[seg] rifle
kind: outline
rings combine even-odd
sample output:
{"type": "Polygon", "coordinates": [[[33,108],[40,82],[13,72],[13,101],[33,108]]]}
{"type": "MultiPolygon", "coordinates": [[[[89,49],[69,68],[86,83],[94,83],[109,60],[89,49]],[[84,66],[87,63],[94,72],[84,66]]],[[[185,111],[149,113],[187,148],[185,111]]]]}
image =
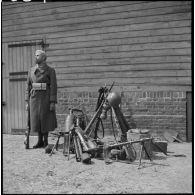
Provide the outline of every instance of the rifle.
{"type": "MultiPolygon", "coordinates": [[[[128,160],[132,162],[133,161],[136,159],[136,154],[134,154],[134,152],[131,147],[128,147],[135,143],[140,143],[141,145],[140,154],[139,165],[140,167],[141,161],[141,155],[144,148],[144,152],[145,151],[147,155],[151,162],[152,160],[144,144],[144,143],[149,141],[153,142],[153,138],[154,140],[153,136],[152,138],[143,138],[139,140],[123,142],[111,145],[110,145],[106,143],[105,143],[103,147],[104,159],[106,164],[109,164],[113,161],[109,159],[109,155],[111,152],[111,150],[119,147],[123,147],[126,153],[127,157],[128,160]]],[[[120,152],[120,150],[117,151],[120,152]]]]}
{"type": "Polygon", "coordinates": [[[84,130],[85,135],[89,138],[92,133],[94,130],[95,129],[90,129],[93,124],[98,117],[99,117],[102,112],[102,110],[104,103],[105,103],[109,93],[113,87],[114,85],[114,81],[108,90],[107,90],[106,85],[103,89],[105,94],[106,93],[105,97],[104,98],[100,98],[102,99],[101,102],[98,102],[99,105],[97,105],[96,112],[93,116],[91,120],[87,126],[84,130]]]}
{"type": "Polygon", "coordinates": [[[25,149],[29,149],[29,143],[30,129],[30,111],[29,106],[27,112],[26,110],[27,115],[26,126],[27,127],[25,133],[25,138],[24,142],[25,146],[25,149]]]}

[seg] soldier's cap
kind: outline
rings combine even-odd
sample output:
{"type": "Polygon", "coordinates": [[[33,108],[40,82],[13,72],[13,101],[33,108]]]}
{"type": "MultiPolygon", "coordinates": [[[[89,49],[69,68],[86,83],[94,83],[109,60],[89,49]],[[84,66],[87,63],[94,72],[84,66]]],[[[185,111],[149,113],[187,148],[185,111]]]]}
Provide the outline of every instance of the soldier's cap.
{"type": "Polygon", "coordinates": [[[45,54],[46,56],[45,51],[41,50],[36,50],[35,53],[35,55],[40,54],[45,54]]]}
{"type": "Polygon", "coordinates": [[[41,55],[45,56],[45,60],[47,56],[46,55],[45,51],[41,50],[36,50],[35,53],[35,55],[41,54],[41,55]]]}

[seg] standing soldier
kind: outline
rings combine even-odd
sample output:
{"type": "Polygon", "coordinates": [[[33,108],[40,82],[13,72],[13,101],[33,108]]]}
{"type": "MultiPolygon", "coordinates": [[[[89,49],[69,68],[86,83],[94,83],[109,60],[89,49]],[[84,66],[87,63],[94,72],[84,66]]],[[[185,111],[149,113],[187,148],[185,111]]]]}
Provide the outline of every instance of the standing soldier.
{"type": "Polygon", "coordinates": [[[38,140],[37,144],[32,147],[37,148],[46,147],[48,144],[48,132],[54,130],[57,126],[56,114],[55,109],[55,105],[57,102],[57,87],[56,74],[54,69],[50,67],[46,64],[46,55],[44,51],[40,50],[36,50],[35,55],[35,59],[36,65],[29,70],[26,86],[25,98],[26,104],[26,110],[30,109],[30,126],[32,132],[38,132],[38,140]]]}

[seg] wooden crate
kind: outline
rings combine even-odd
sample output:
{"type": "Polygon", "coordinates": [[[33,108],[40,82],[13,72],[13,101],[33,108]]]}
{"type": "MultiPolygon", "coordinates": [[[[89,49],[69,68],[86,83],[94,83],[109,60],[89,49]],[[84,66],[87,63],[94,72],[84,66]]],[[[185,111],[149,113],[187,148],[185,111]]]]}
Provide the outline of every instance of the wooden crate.
{"type": "MultiPolygon", "coordinates": [[[[152,136],[148,133],[135,133],[127,132],[127,140],[130,141],[134,141],[139,140],[143,138],[149,138],[152,136]]],[[[141,145],[140,143],[134,143],[133,146],[135,148],[137,155],[136,159],[139,159],[140,155],[140,151],[141,145]]],[[[151,143],[151,141],[147,141],[146,143],[145,141],[145,146],[150,156],[152,156],[151,143]]],[[[148,159],[147,154],[146,155],[145,151],[143,151],[142,156],[143,159],[148,159]]]]}

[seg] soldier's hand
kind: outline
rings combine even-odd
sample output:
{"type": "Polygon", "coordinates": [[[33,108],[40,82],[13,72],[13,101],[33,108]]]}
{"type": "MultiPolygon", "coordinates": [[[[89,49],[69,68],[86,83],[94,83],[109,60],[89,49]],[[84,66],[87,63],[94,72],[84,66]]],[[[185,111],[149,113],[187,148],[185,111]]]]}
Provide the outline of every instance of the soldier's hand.
{"type": "Polygon", "coordinates": [[[27,112],[29,108],[29,104],[27,103],[26,103],[26,110],[27,112]]]}
{"type": "Polygon", "coordinates": [[[55,103],[51,102],[53,103],[50,103],[50,111],[55,111],[55,103]]]}

